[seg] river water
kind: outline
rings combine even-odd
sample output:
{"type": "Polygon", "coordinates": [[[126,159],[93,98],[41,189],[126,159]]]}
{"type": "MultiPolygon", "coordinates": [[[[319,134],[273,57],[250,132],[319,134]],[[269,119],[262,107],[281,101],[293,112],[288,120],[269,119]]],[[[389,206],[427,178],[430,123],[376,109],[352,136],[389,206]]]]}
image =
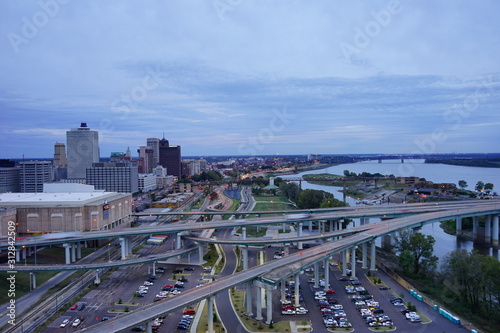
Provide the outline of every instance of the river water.
{"type": "MultiPolygon", "coordinates": [[[[373,173],[379,173],[384,175],[407,176],[417,176],[436,183],[453,183],[457,184],[459,180],[465,180],[469,186],[465,189],[474,189],[477,182],[492,183],[494,186],[493,191],[500,192],[500,169],[494,168],[467,167],[446,165],[442,164],[424,164],[425,160],[406,160],[402,164],[400,160],[382,160],[382,164],[377,161],[370,161],[332,166],[324,169],[308,171],[293,175],[281,176],[283,178],[295,178],[307,174],[315,174],[326,173],[338,175],[343,175],[345,169],[351,172],[360,173],[364,172],[373,173]]],[[[456,249],[477,250],[482,254],[496,256],[500,261],[500,255],[498,250],[480,245],[467,240],[459,239],[442,231],[438,223],[425,225],[420,231],[424,234],[433,236],[436,240],[434,247],[435,255],[441,259],[452,250],[456,249]]],[[[338,191],[343,188],[330,186],[313,184],[306,182],[302,182],[302,189],[308,189],[323,190],[333,194],[335,198],[342,200],[342,193],[338,191]]],[[[347,202],[352,206],[356,206],[356,199],[347,197],[347,202]]]]}

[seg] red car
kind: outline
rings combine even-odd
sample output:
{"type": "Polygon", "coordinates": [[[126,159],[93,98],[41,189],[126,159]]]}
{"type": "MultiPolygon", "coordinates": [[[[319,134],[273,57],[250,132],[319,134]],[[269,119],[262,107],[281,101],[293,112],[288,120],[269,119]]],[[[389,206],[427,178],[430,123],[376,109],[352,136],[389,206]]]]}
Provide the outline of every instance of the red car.
{"type": "Polygon", "coordinates": [[[330,289],[331,290],[326,290],[325,293],[328,294],[335,294],[335,291],[330,289]]]}
{"type": "Polygon", "coordinates": [[[195,310],[187,310],[182,313],[185,315],[195,315],[196,311],[195,313],[195,310]]]}
{"type": "Polygon", "coordinates": [[[71,310],[76,310],[78,308],[78,304],[75,304],[71,306],[70,309],[71,310]]]}
{"type": "Polygon", "coordinates": [[[283,310],[295,310],[295,307],[291,305],[285,305],[284,307],[283,305],[283,310]]]}

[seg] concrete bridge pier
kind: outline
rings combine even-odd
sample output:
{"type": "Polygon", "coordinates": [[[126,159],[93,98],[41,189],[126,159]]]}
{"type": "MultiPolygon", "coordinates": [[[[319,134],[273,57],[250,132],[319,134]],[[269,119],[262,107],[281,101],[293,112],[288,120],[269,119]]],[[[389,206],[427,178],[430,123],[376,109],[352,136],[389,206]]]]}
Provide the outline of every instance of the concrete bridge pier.
{"type": "Polygon", "coordinates": [[[247,239],[247,229],[246,227],[242,227],[242,239],[245,240],[247,239]]]}
{"type": "Polygon", "coordinates": [[[356,246],[352,248],[351,257],[351,277],[356,277],[356,246]]]}
{"type": "Polygon", "coordinates": [[[216,333],[214,332],[213,311],[213,304],[214,300],[213,296],[212,296],[208,298],[207,303],[207,319],[208,327],[207,332],[210,333],[216,333]]]}
{"type": "Polygon", "coordinates": [[[27,256],[27,250],[25,246],[23,246],[21,252],[21,259],[26,260],[27,256]]]}
{"type": "Polygon", "coordinates": [[[74,243],[70,243],[71,247],[71,261],[72,263],[76,262],[76,244],[74,243]]]}
{"type": "Polygon", "coordinates": [[[273,309],[272,304],[273,299],[272,294],[272,286],[268,285],[266,289],[267,293],[266,292],[267,297],[266,299],[267,303],[267,307],[266,322],[264,322],[268,325],[271,324],[272,320],[272,313],[273,309]]]}
{"type": "Polygon", "coordinates": [[[286,285],[285,281],[281,281],[280,286],[280,300],[282,304],[286,301],[286,285]]]}
{"type": "Polygon", "coordinates": [[[457,217],[456,220],[456,236],[462,236],[463,233],[462,228],[462,219],[461,217],[457,217]]]}
{"type": "Polygon", "coordinates": [[[81,242],[77,242],[76,245],[76,259],[79,260],[82,258],[82,251],[81,253],[82,246],[81,242]]]}
{"type": "Polygon", "coordinates": [[[376,271],[376,243],[374,238],[371,242],[371,246],[370,251],[371,252],[370,257],[370,271],[376,271]]]}
{"type": "Polygon", "coordinates": [[[247,313],[246,311],[247,316],[253,316],[252,307],[252,282],[248,282],[247,284],[246,282],[246,305],[247,313]]]}
{"type": "Polygon", "coordinates": [[[295,274],[294,279],[294,287],[295,291],[294,300],[294,305],[295,307],[299,307],[300,305],[299,296],[300,290],[299,292],[300,283],[299,278],[299,274],[295,274]]]}
{"type": "MultiPolygon", "coordinates": [[[[297,236],[298,238],[302,237],[302,231],[303,223],[299,222],[297,225],[297,236]]],[[[298,249],[301,250],[303,249],[303,244],[302,242],[298,242],[298,249]]]]}
{"type": "Polygon", "coordinates": [[[129,255],[130,240],[129,238],[121,237],[119,239],[121,250],[121,260],[126,260],[129,255]]]}
{"type": "Polygon", "coordinates": [[[477,240],[478,228],[478,216],[474,216],[473,219],[473,241],[475,241],[477,240]]]}
{"type": "Polygon", "coordinates": [[[382,239],[382,247],[385,251],[390,252],[392,251],[392,236],[390,235],[384,235],[382,239]]]}
{"type": "Polygon", "coordinates": [[[284,249],[284,254],[285,258],[287,256],[289,256],[289,246],[285,244],[284,249]]]}
{"type": "Polygon", "coordinates": [[[347,250],[343,250],[345,251],[342,251],[342,276],[347,276],[347,250]]]}
{"type": "Polygon", "coordinates": [[[29,273],[30,277],[30,290],[32,290],[36,289],[37,286],[36,281],[36,274],[33,272],[31,272],[29,273]]]}
{"type": "Polygon", "coordinates": [[[100,277],[99,275],[99,271],[101,270],[97,269],[95,271],[95,277],[94,284],[96,284],[96,285],[101,283],[100,277]]]}
{"type": "Polygon", "coordinates": [[[362,269],[367,269],[368,267],[368,259],[367,248],[367,244],[366,242],[362,244],[362,269]]]}
{"type": "Polygon", "coordinates": [[[498,248],[499,246],[499,214],[495,214],[492,218],[492,246],[498,248]]]}
{"type": "Polygon", "coordinates": [[[242,248],[242,263],[243,269],[244,271],[248,270],[248,245],[244,245],[242,248]]]}
{"type": "Polygon", "coordinates": [[[180,250],[182,246],[182,236],[180,232],[179,232],[177,233],[176,234],[176,238],[175,242],[176,250],[180,250]]]}
{"type": "Polygon", "coordinates": [[[319,288],[319,266],[317,261],[315,264],[314,262],[314,288],[319,288]]]}
{"type": "Polygon", "coordinates": [[[325,283],[324,288],[325,291],[330,289],[329,277],[329,264],[328,259],[326,259],[323,261],[324,269],[324,279],[325,283]]]}
{"type": "Polygon", "coordinates": [[[63,246],[65,249],[65,262],[67,265],[71,264],[71,256],[70,252],[71,244],[67,243],[64,243],[63,246]]]}
{"type": "Polygon", "coordinates": [[[256,317],[255,319],[260,321],[263,319],[262,314],[262,289],[258,286],[256,286],[256,317]]]}
{"type": "Polygon", "coordinates": [[[199,257],[198,261],[200,265],[203,263],[204,251],[203,244],[199,243],[197,244],[198,248],[198,259],[199,257]]]}
{"type": "Polygon", "coordinates": [[[20,250],[19,248],[15,250],[15,255],[16,259],[15,257],[16,262],[20,262],[21,258],[20,252],[21,254],[21,248],[20,250]]]}
{"type": "Polygon", "coordinates": [[[491,233],[492,235],[491,228],[491,215],[486,215],[485,218],[485,240],[484,238],[485,245],[490,245],[491,243],[491,233]]]}

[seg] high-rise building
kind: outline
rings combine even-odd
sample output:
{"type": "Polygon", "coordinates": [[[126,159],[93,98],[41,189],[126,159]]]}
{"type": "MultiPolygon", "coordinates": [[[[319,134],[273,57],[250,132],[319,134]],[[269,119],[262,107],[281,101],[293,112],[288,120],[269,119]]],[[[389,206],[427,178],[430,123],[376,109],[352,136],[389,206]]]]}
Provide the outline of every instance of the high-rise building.
{"type": "Polygon", "coordinates": [[[0,162],[0,193],[5,192],[20,192],[20,168],[15,166],[15,162],[10,160],[2,159],[0,162]]]}
{"type": "Polygon", "coordinates": [[[51,183],[53,179],[52,165],[52,161],[32,160],[30,161],[21,161],[19,165],[20,165],[21,191],[23,193],[43,193],[43,183],[51,183]]]}
{"type": "Polygon", "coordinates": [[[92,167],[92,163],[96,163],[99,162],[99,147],[98,132],[89,129],[86,123],[81,123],[80,128],[74,128],[66,132],[67,142],[67,164],[68,170],[67,174],[68,178],[85,178],[86,174],[86,168],[92,167]]]}
{"type": "Polygon", "coordinates": [[[167,169],[167,173],[176,177],[179,178],[181,177],[181,146],[173,146],[169,145],[169,141],[164,138],[160,141],[159,148],[160,164],[167,169]]]}
{"type": "Polygon", "coordinates": [[[150,147],[142,146],[141,145],[137,151],[139,155],[140,166],[139,169],[139,173],[148,173],[146,174],[152,173],[153,168],[157,165],[154,158],[153,151],[150,147]]]}
{"type": "Polygon", "coordinates": [[[151,148],[153,150],[154,164],[152,167],[153,168],[160,164],[159,144],[160,140],[159,138],[148,138],[147,141],[147,147],[151,148]]]}
{"type": "Polygon", "coordinates": [[[135,193],[139,191],[138,184],[138,168],[130,163],[117,163],[109,162],[107,163],[102,162],[98,163],[93,163],[92,167],[86,169],[86,180],[88,185],[94,185],[97,190],[104,190],[108,192],[131,193],[135,193]]]}
{"type": "Polygon", "coordinates": [[[54,160],[53,165],[57,167],[64,168],[67,166],[66,152],[64,143],[58,143],[57,141],[54,145],[54,160]]]}

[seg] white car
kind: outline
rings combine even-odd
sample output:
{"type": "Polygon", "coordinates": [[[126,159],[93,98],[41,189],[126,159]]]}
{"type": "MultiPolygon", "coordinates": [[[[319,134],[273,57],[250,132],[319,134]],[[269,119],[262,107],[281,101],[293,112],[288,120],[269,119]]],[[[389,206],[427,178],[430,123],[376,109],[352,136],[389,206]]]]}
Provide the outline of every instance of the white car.
{"type": "Polygon", "coordinates": [[[296,314],[306,314],[308,313],[308,309],[307,309],[303,307],[297,307],[295,310],[296,314]]]}
{"type": "Polygon", "coordinates": [[[286,315],[294,315],[297,313],[293,310],[285,310],[281,312],[283,313],[281,314],[286,315]]]}
{"type": "Polygon", "coordinates": [[[60,328],[64,328],[65,327],[69,324],[70,320],[68,319],[64,319],[62,323],[60,324],[60,328]]]}
{"type": "Polygon", "coordinates": [[[81,324],[81,320],[78,318],[77,318],[73,321],[72,326],[73,327],[77,327],[81,324]]]}
{"type": "Polygon", "coordinates": [[[149,281],[145,281],[143,285],[146,286],[150,286],[154,285],[154,283],[149,281]]]}

